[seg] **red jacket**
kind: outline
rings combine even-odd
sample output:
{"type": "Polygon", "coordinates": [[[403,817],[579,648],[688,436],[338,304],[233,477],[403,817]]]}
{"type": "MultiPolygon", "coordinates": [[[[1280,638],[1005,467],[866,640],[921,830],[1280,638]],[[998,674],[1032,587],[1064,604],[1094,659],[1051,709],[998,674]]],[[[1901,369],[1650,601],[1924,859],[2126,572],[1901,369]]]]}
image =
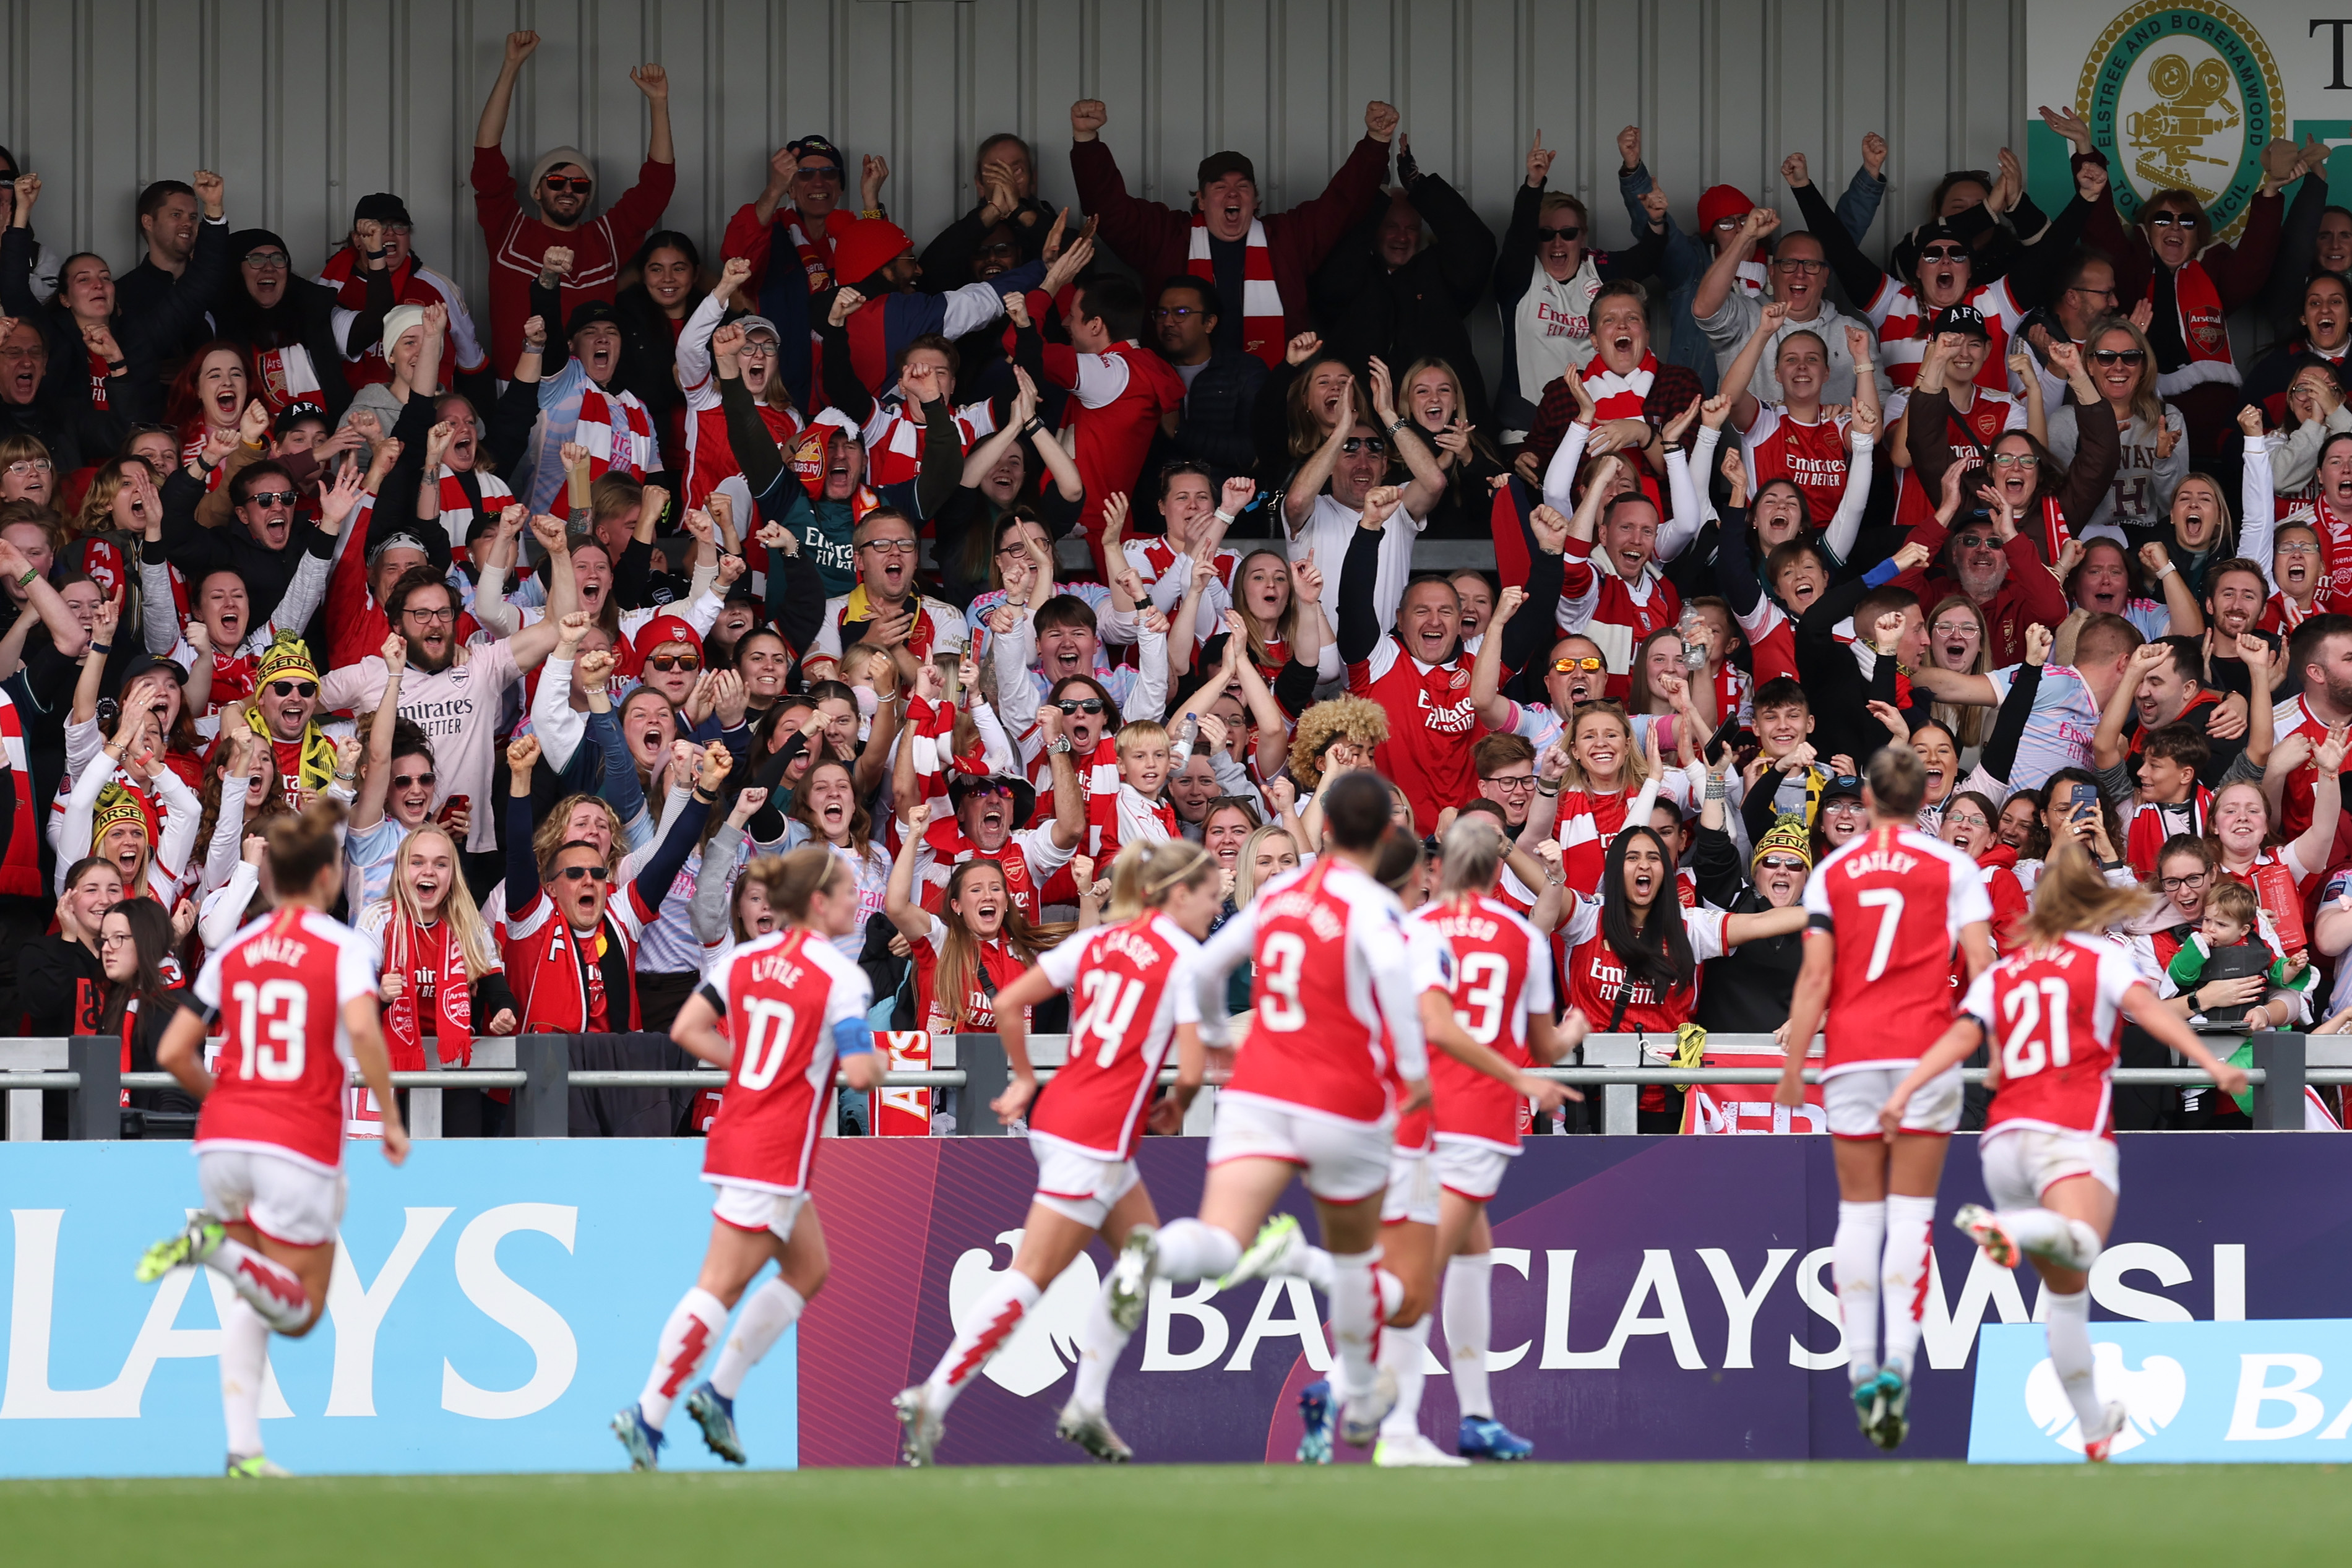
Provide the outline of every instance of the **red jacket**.
{"type": "MultiPolygon", "coordinates": [[[[614,300],[618,269],[658,222],[673,193],[675,165],[649,161],[641,165],[636,184],[600,215],[570,230],[559,230],[525,213],[517,197],[515,177],[501,147],[476,147],[471,174],[479,223],[489,252],[488,303],[492,361],[500,378],[510,378],[521,346],[523,323],[530,318],[529,292],[547,247],[567,246],[575,257],[571,276],[560,281],[559,293],[565,313],[585,300],[614,300]]],[[[547,322],[551,339],[562,335],[562,322],[547,322]]]]}
{"type": "MultiPolygon", "coordinates": [[[[1313,328],[1307,279],[1350,228],[1370,217],[1383,196],[1391,148],[1367,135],[1360,139],[1321,195],[1279,214],[1260,213],[1276,283],[1283,302],[1286,335],[1295,335],[1313,328]]],[[[1129,194],[1109,146],[1098,139],[1073,143],[1070,162],[1084,212],[1098,219],[1098,237],[1143,279],[1148,300],[1162,279],[1186,272],[1192,214],[1129,194]]],[[[1228,310],[1239,310],[1237,301],[1227,301],[1228,310]]]]}
{"type": "MultiPolygon", "coordinates": [[[[2021,662],[2024,657],[2024,631],[2027,625],[2038,622],[2054,629],[2069,612],[2059,584],[2040,558],[2029,536],[2021,531],[2003,546],[2010,571],[1992,598],[1980,606],[1989,630],[1991,667],[2002,668],[2021,662]]],[[[1939,571],[1921,568],[1899,574],[1890,584],[1908,589],[1920,597],[1923,615],[1930,615],[1940,599],[1961,591],[1957,581],[1939,571]]],[[[1943,552],[1949,531],[1933,518],[1913,528],[1907,540],[1931,551],[1931,560],[1943,552]]]]}

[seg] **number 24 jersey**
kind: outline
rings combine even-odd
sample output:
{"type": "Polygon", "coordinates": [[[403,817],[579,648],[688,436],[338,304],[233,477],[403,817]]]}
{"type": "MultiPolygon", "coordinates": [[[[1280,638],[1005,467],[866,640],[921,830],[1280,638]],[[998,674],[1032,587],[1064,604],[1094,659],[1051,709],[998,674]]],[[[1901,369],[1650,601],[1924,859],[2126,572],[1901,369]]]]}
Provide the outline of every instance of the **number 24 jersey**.
{"type": "Polygon", "coordinates": [[[1105,1160],[1131,1158],[1172,1037],[1178,986],[1171,982],[1180,964],[1199,949],[1195,941],[1171,920],[1157,912],[1078,934],[1042,954],[1036,962],[1059,990],[1073,992],[1073,1014],[1066,1061],[1038,1099],[1030,1117],[1031,1136],[1051,1139],[1105,1160]]]}
{"type": "Polygon", "coordinates": [[[1836,939],[1836,955],[1825,1024],[1825,1078],[1864,1068],[1909,1066],[1947,1029],[1952,1018],[1951,970],[1953,949],[1966,925],[1991,921],[1991,906],[1979,868],[1967,855],[1916,829],[1881,826],[1850,842],[1822,861],[1806,886],[1802,901],[1811,917],[1808,934],[1825,932],[1836,939]]]}
{"type": "Polygon", "coordinates": [[[215,1070],[215,1087],[202,1104],[194,1148],[260,1150],[331,1174],[342,1164],[343,1095],[352,1055],[341,1009],[352,998],[377,996],[377,970],[370,942],[351,929],[316,910],[287,907],[250,923],[208,958],[194,984],[195,998],[219,1016],[223,1042],[215,1070]]]}

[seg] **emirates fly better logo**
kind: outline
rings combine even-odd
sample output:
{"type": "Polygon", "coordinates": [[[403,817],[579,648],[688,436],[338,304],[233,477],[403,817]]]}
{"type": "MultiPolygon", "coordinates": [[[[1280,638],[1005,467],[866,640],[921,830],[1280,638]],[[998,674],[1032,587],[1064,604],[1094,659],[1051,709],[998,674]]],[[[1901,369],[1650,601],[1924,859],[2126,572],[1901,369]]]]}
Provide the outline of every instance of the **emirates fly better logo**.
{"type": "Polygon", "coordinates": [[[2178,188],[2191,192],[2208,213],[2217,237],[2234,237],[2263,178],[2261,153],[2285,122],[2284,96],[2276,63],[2266,41],[2240,12],[2212,0],[2171,5],[2150,0],[2122,14],[2101,36],[2084,62],[2075,100],[2089,126],[2094,144],[2107,156],[2117,205],[2127,219],[2157,191],[2178,188]]]}

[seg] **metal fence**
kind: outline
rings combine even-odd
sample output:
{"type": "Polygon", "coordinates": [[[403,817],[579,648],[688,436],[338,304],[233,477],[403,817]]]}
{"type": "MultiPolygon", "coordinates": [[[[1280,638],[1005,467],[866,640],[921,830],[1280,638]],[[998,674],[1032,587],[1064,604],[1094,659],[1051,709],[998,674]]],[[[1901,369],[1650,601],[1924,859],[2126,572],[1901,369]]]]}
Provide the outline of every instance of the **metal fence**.
{"type": "MultiPolygon", "coordinates": [[[[543,1035],[478,1040],[469,1067],[394,1073],[394,1087],[410,1091],[410,1131],[418,1137],[441,1135],[441,1090],[503,1089],[511,1092],[511,1131],[516,1137],[579,1136],[580,1096],[603,1091],[724,1089],[728,1075],[710,1068],[582,1068],[574,1060],[584,1056],[610,1060],[616,1049],[678,1055],[661,1036],[583,1037],[543,1035]]],[[[125,1135],[121,1091],[173,1087],[169,1074],[122,1072],[121,1041],[106,1037],[0,1038],[0,1099],[5,1099],[8,1141],[40,1141],[44,1093],[65,1093],[67,1136],[76,1140],[116,1140],[125,1135]]],[[[1633,1133],[1643,1087],[1770,1083],[1780,1077],[1780,1048],[1765,1035],[1712,1036],[1707,1046],[1712,1057],[1754,1055],[1759,1065],[1682,1068],[1654,1065],[1656,1042],[1620,1034],[1588,1037],[1579,1065],[1534,1069],[1536,1076],[1600,1092],[1601,1131],[1633,1133]]],[[[2257,1129],[2302,1131],[2305,1087],[2352,1083],[2352,1037],[2279,1033],[2253,1037],[2252,1119],[2257,1129]]],[[[1009,1082],[1009,1065],[996,1035],[943,1037],[936,1045],[933,1069],[886,1074],[884,1087],[956,1089],[964,1110],[954,1128],[959,1135],[992,1136],[1007,1132],[984,1108],[1009,1082]]],[[[2118,1086],[2196,1085],[2210,1080],[2190,1068],[2129,1068],[2114,1074],[2118,1086]]],[[[1064,1058],[1066,1036],[1034,1036],[1029,1043],[1039,1078],[1050,1079],[1064,1058]]],[[[1205,1131],[1214,1096],[1213,1081],[1187,1119],[1187,1132],[1205,1131]]],[[[1982,1070],[1967,1069],[1969,1081],[1982,1081],[1982,1070]]]]}

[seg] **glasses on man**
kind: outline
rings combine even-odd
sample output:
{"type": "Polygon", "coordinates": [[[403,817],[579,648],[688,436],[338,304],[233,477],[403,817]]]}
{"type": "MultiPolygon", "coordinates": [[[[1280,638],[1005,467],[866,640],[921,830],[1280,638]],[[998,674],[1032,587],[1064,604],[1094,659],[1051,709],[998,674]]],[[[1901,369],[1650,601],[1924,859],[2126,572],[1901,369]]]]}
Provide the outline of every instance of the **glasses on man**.
{"type": "Polygon", "coordinates": [[[912,540],[882,539],[868,541],[858,548],[884,554],[915,554],[919,548],[916,542],[912,540]]]}
{"type": "Polygon", "coordinates": [[[551,174],[545,177],[543,183],[550,193],[562,193],[567,192],[587,195],[593,189],[593,180],[586,177],[569,177],[551,174]]]}
{"type": "Polygon", "coordinates": [[[2092,357],[2095,363],[2104,365],[2118,364],[2133,367],[2143,365],[2147,357],[2146,351],[2133,348],[2121,350],[2104,349],[2093,351],[2092,357]]]}
{"type": "Polygon", "coordinates": [[[1537,782],[1533,772],[1525,773],[1487,775],[1483,781],[1503,790],[1517,793],[1532,790],[1537,782]]]}
{"type": "Polygon", "coordinates": [[[293,489],[278,490],[257,490],[249,491],[247,498],[247,503],[266,509],[277,505],[291,507],[299,500],[299,491],[293,489]]]}
{"type": "Polygon", "coordinates": [[[974,253],[979,256],[1010,261],[1018,258],[1019,245],[1011,241],[997,241],[976,246],[974,253]]]}
{"type": "Polygon", "coordinates": [[[396,792],[418,787],[432,788],[437,784],[437,776],[436,773],[428,771],[418,774],[394,774],[390,781],[390,787],[396,792]]]}
{"type": "Polygon", "coordinates": [[[1345,455],[1354,455],[1360,451],[1384,455],[1388,448],[1385,438],[1376,436],[1364,437],[1347,437],[1342,441],[1340,450],[1345,455]]]}
{"type": "Polygon", "coordinates": [[[2096,289],[2078,284],[2069,289],[2066,292],[2082,294],[2096,299],[2116,300],[2118,296],[2117,290],[2112,287],[2102,289],[2096,289]]]}
{"type": "Polygon", "coordinates": [[[794,175],[795,180],[807,181],[831,180],[837,183],[844,179],[844,170],[838,164],[803,164],[797,167],[794,175]]]}
{"type": "Polygon", "coordinates": [[[1777,258],[1773,265],[1780,271],[1803,275],[1819,274],[1826,269],[1826,261],[1820,259],[1805,258],[1777,258]]]}
{"type": "Polygon", "coordinates": [[[2320,552],[2319,545],[2306,542],[2285,542],[2274,544],[2274,554],[2284,556],[2317,556],[2320,552]]]}
{"type": "Polygon", "coordinates": [[[1582,231],[1580,226],[1570,225],[1558,227],[1538,226],[1536,232],[1539,244],[1559,241],[1574,241],[1580,238],[1582,231]]]}
{"type": "Polygon", "coordinates": [[[269,689],[273,695],[281,699],[295,696],[307,700],[316,697],[319,689],[318,682],[287,679],[281,679],[271,682],[269,689]]]}
{"type": "Polygon", "coordinates": [[[699,657],[691,653],[650,656],[646,661],[647,665],[657,672],[667,673],[677,670],[691,672],[697,671],[702,667],[699,657]]]}
{"type": "Polygon", "coordinates": [[[2201,872],[2187,876],[2165,877],[2160,879],[2160,885],[2165,893],[2201,889],[2209,880],[2209,873],[2201,872]]]}
{"type": "Polygon", "coordinates": [[[1156,320],[1183,321],[1196,315],[1205,316],[1208,312],[1198,308],[1176,306],[1160,306],[1153,309],[1151,314],[1156,320]]]}
{"type": "Polygon", "coordinates": [[[1580,672],[1597,673],[1604,668],[1604,662],[1601,658],[1588,656],[1557,658],[1552,661],[1551,668],[1554,673],[1566,674],[1580,672]]]}
{"type": "Polygon", "coordinates": [[[454,607],[445,605],[437,608],[409,607],[404,608],[404,617],[432,624],[446,621],[453,621],[456,613],[454,607]]]}
{"type": "Polygon", "coordinates": [[[575,881],[584,879],[593,882],[602,882],[609,879],[611,874],[606,868],[597,865],[563,867],[558,874],[566,879],[575,881]]]}
{"type": "Polygon", "coordinates": [[[248,252],[242,258],[243,264],[263,270],[285,270],[290,266],[290,260],[287,254],[279,250],[264,249],[248,252]]]}

